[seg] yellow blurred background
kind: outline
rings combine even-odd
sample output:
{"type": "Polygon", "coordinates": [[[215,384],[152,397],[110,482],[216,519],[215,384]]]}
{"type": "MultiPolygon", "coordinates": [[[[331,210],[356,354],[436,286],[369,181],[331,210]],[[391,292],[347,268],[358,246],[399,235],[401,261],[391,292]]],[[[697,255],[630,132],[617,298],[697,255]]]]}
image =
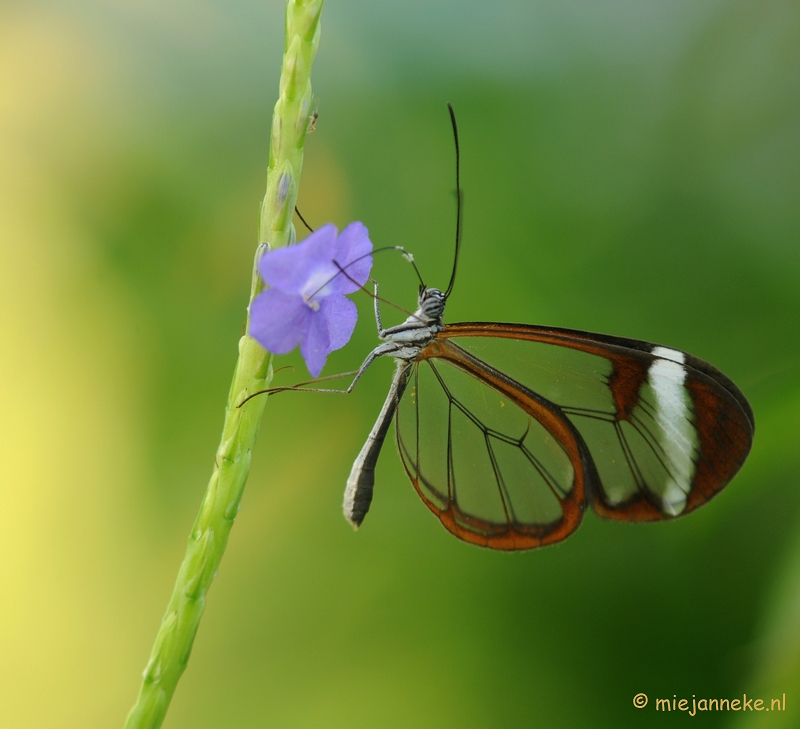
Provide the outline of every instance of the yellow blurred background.
{"type": "MultiPolygon", "coordinates": [[[[631,707],[632,696],[788,695],[785,715],[714,713],[694,718],[710,727],[800,726],[800,483],[800,320],[799,91],[800,11],[792,1],[724,1],[657,5],[634,2],[380,4],[327,2],[315,77],[321,119],[308,144],[298,204],[313,225],[364,220],[376,245],[406,245],[433,284],[447,280],[454,232],[452,144],[444,102],[453,101],[460,118],[466,203],[464,251],[449,320],[514,320],[603,331],[683,348],[716,364],[739,384],[755,406],[755,448],[742,473],[714,503],[686,520],[642,527],[603,523],[592,517],[563,545],[523,555],[498,555],[464,545],[446,534],[413,494],[390,443],[382,457],[374,507],[358,535],[340,517],[341,494],[349,468],[382,402],[392,366],[381,362],[348,400],[283,395],[269,404],[244,503],[165,727],[582,727],[655,726],[661,715],[631,707]]],[[[246,306],[282,43],[281,2],[107,2],[0,4],[0,727],[120,727],[136,693],[210,470],[246,306]]],[[[405,263],[387,257],[375,263],[385,296],[411,306],[416,284],[405,263]]],[[[356,367],[376,339],[366,299],[356,336],[325,372],[356,367]]]]}

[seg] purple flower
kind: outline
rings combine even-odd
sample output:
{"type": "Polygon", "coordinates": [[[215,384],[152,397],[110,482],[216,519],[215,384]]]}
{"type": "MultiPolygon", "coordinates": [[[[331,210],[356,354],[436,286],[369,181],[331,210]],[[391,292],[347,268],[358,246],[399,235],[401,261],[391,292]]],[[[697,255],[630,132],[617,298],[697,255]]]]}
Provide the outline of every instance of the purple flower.
{"type": "Polygon", "coordinates": [[[338,235],[336,226],[329,224],[319,228],[299,244],[267,252],[259,262],[260,276],[271,287],[257,296],[250,306],[250,335],[269,351],[276,354],[287,353],[299,345],[311,376],[318,377],[329,353],[344,346],[352,335],[357,319],[356,305],[343,295],[354,292],[367,281],[372,264],[372,247],[366,227],[361,222],[353,222],[338,235]]]}

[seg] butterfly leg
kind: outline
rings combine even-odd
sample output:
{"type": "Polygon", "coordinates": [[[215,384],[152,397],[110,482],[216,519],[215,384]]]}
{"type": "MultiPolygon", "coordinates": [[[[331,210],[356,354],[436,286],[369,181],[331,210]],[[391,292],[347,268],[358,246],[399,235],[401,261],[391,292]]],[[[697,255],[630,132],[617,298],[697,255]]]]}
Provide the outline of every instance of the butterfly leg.
{"type": "Polygon", "coordinates": [[[374,295],[373,299],[374,303],[374,310],[379,338],[383,339],[385,335],[385,331],[382,326],[382,322],[381,317],[379,303],[379,298],[378,294],[379,288],[378,282],[374,280],[374,295]]]}
{"type": "Polygon", "coordinates": [[[355,373],[354,379],[346,389],[321,388],[307,387],[305,385],[349,375],[354,373],[344,373],[306,382],[288,386],[281,386],[259,391],[247,397],[236,407],[240,407],[252,398],[263,394],[272,395],[279,392],[294,391],[299,391],[323,393],[350,394],[366,370],[379,356],[393,356],[400,348],[396,343],[388,342],[374,349],[367,357],[359,369],[355,373]]]}

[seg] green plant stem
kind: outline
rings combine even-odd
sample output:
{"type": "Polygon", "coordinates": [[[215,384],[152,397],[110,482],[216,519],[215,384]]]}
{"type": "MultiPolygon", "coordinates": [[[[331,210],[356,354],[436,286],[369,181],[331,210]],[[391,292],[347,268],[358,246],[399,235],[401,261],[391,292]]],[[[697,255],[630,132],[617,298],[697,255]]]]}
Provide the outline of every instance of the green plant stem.
{"type": "MultiPolygon", "coordinates": [[[[215,576],[239,507],[250,466],[251,456],[267,397],[254,398],[241,408],[237,407],[248,395],[268,387],[272,377],[271,355],[246,334],[239,341],[239,355],[228,398],[221,441],[216,453],[213,472],[197,518],[191,532],[185,557],[144,673],[139,698],[127,718],[126,729],[155,729],[161,726],[178,681],[187,664],[204,607],[208,590],[215,576]]],[[[324,0],[289,0],[286,13],[286,32],[279,98],[273,116],[266,194],[261,209],[259,232],[260,246],[255,258],[257,263],[265,243],[273,248],[293,242],[295,235],[292,221],[303,158],[303,146],[313,102],[310,74],[319,41],[319,18],[324,0]]],[[[254,267],[250,301],[260,292],[261,284],[254,267]]]]}

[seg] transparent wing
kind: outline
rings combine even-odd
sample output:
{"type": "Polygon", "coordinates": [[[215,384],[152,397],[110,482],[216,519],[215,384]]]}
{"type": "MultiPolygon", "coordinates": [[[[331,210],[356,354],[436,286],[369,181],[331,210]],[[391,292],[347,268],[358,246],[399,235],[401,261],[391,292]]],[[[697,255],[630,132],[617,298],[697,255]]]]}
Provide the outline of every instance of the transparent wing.
{"type": "Polygon", "coordinates": [[[593,491],[588,494],[596,512],[606,518],[635,521],[666,519],[688,513],[723,489],[743,464],[752,443],[754,420],[749,404],[729,378],[707,363],[686,353],[640,341],[570,330],[507,324],[459,324],[446,327],[440,337],[447,342],[456,338],[461,347],[557,405],[574,424],[591,455],[598,478],[593,491]]]}
{"type": "Polygon", "coordinates": [[[416,361],[396,416],[397,440],[404,466],[419,495],[450,532],[467,541],[496,549],[525,549],[559,541],[574,531],[581,521],[587,490],[596,479],[586,447],[572,424],[555,405],[472,356],[453,343],[440,342],[437,355],[416,361]]]}

